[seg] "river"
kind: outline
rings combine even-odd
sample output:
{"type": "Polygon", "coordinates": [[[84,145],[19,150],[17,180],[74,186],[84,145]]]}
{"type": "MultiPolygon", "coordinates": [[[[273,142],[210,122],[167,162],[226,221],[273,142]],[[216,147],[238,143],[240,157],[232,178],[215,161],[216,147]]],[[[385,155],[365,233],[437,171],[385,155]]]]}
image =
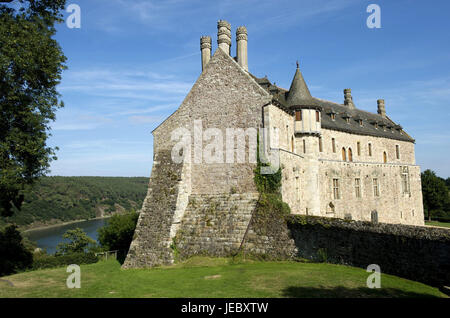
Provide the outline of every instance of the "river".
{"type": "Polygon", "coordinates": [[[63,241],[62,236],[66,231],[71,229],[80,228],[86,232],[88,236],[97,241],[98,235],[97,230],[106,224],[107,218],[103,218],[99,219],[96,219],[84,221],[76,222],[68,224],[56,226],[40,229],[31,230],[24,233],[30,240],[37,242],[38,247],[47,250],[47,253],[52,254],[56,252],[56,247],[59,243],[63,241]]]}

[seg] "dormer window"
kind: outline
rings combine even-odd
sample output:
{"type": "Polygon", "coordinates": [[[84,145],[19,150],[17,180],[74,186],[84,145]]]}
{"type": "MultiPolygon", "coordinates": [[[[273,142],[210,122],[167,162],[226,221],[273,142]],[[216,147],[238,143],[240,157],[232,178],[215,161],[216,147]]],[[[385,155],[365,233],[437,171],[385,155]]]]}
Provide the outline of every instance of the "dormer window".
{"type": "Polygon", "coordinates": [[[359,119],[359,124],[362,128],[363,124],[363,120],[361,119],[359,119]]]}
{"type": "Polygon", "coordinates": [[[351,115],[347,114],[349,113],[345,113],[342,115],[342,119],[343,117],[347,123],[350,124],[350,121],[351,115]]]}
{"type": "Polygon", "coordinates": [[[335,113],[331,113],[330,115],[332,120],[335,120],[336,116],[336,114],[335,113]]]}
{"type": "Polygon", "coordinates": [[[375,129],[378,129],[378,124],[376,121],[374,124],[375,129]]]}

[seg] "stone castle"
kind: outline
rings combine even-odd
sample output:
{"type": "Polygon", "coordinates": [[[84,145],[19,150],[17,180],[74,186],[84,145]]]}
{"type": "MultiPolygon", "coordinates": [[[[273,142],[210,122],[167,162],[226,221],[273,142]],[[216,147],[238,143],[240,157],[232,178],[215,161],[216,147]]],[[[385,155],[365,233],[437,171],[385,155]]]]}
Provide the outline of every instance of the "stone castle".
{"type": "MultiPolygon", "coordinates": [[[[187,255],[204,254],[227,255],[239,247],[247,231],[258,196],[253,178],[256,164],[248,160],[239,162],[208,162],[190,161],[174,162],[172,153],[176,143],[171,133],[181,127],[189,131],[194,138],[199,134],[194,121],[201,121],[202,129],[215,128],[226,134],[227,128],[264,128],[278,133],[277,144],[268,137],[268,147],[278,158],[282,168],[282,199],[291,207],[291,213],[336,218],[414,225],[424,225],[420,172],[420,167],[415,164],[414,139],[387,115],[384,100],[378,99],[377,114],[358,109],[353,101],[350,89],[344,89],[344,104],[324,100],[311,95],[298,64],[289,90],[277,86],[266,78],[259,78],[248,71],[247,43],[248,37],[246,28],[241,26],[236,31],[236,58],[231,56],[231,25],[222,19],[218,23],[217,48],[212,56],[212,38],[204,35],[200,40],[202,72],[179,108],[154,130],[154,159],[148,191],[141,211],[132,244],[124,264],[124,268],[153,266],[173,262],[175,252],[187,255]]],[[[253,252],[264,253],[264,243],[268,237],[258,238],[253,252]]],[[[245,138],[245,134],[237,134],[236,139],[245,138]]]]}

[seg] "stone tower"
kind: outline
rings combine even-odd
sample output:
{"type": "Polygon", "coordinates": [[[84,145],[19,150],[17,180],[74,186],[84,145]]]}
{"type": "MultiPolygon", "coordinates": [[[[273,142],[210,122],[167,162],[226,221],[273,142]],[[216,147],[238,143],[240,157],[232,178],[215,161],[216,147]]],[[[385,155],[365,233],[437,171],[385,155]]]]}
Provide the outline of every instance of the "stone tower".
{"type": "Polygon", "coordinates": [[[320,215],[320,196],[319,181],[318,177],[319,173],[318,155],[321,130],[321,108],[316,101],[312,97],[301,72],[299,68],[299,64],[297,61],[297,68],[289,90],[287,94],[286,103],[290,110],[294,112],[296,119],[294,125],[294,150],[297,149],[297,153],[304,157],[306,161],[303,168],[305,171],[304,179],[308,180],[304,195],[307,199],[303,202],[302,207],[304,213],[310,215],[320,215]]]}

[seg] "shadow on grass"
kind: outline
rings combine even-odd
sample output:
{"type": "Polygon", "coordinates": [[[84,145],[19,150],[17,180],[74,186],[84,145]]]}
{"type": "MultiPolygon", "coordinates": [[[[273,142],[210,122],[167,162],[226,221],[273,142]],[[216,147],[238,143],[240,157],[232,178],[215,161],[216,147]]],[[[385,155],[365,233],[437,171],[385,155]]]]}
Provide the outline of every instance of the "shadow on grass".
{"type": "Polygon", "coordinates": [[[125,261],[127,254],[126,252],[120,251],[117,254],[117,259],[121,266],[122,265],[125,261]]]}
{"type": "Polygon", "coordinates": [[[374,297],[411,298],[434,298],[439,296],[422,293],[412,292],[394,288],[388,288],[372,289],[365,287],[351,288],[340,286],[332,288],[320,287],[303,287],[291,286],[283,289],[283,297],[300,298],[370,298],[374,297]]]}

